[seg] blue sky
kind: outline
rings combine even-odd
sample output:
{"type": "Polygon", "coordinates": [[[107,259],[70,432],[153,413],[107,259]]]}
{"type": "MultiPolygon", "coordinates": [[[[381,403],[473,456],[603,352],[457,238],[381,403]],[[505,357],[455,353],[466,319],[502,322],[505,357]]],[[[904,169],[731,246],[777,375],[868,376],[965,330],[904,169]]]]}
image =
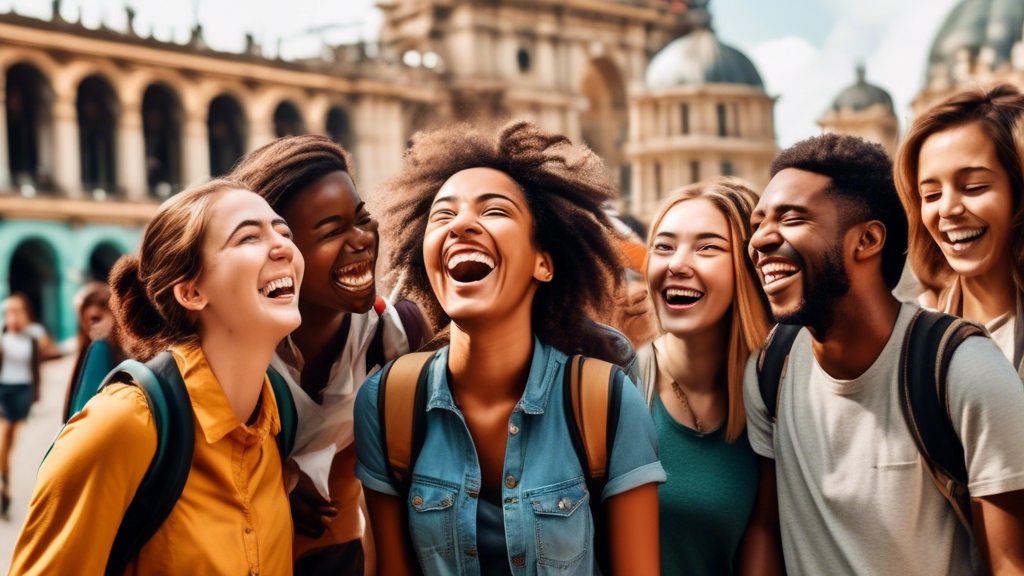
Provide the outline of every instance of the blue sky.
{"type": "MultiPolygon", "coordinates": [[[[866,63],[868,80],[890,92],[904,128],[911,113],[909,103],[923,86],[927,58],[934,36],[952,7],[961,0],[711,0],[712,24],[722,41],[744,51],[755,61],[770,95],[777,97],[776,124],[779,145],[786,146],[820,131],[815,123],[842,89],[854,82],[856,62],[866,63]]],[[[241,51],[248,30],[264,43],[266,55],[278,55],[278,41],[282,57],[315,54],[322,42],[303,33],[307,28],[328,27],[321,37],[333,43],[373,37],[381,19],[373,0],[200,0],[104,0],[63,0],[62,15],[95,28],[102,24],[122,31],[128,26],[123,6],[129,5],[136,9],[135,32],[164,40],[187,41],[197,7],[207,43],[216,50],[241,51]]],[[[0,0],[0,9],[48,19],[51,14],[51,0],[0,0]]]]}

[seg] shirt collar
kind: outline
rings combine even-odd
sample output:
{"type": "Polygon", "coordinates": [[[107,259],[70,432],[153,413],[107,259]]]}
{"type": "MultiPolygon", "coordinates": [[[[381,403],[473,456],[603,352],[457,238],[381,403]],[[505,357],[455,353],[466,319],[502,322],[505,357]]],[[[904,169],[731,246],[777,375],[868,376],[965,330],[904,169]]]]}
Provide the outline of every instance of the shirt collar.
{"type": "Polygon", "coordinates": [[[216,443],[237,428],[249,429],[265,435],[276,436],[280,431],[280,424],[276,399],[268,379],[265,375],[258,406],[259,412],[253,426],[247,427],[237,418],[224,392],[212,371],[200,346],[196,344],[173,347],[172,352],[190,397],[193,411],[208,443],[216,443]]]}
{"type": "MultiPolygon", "coordinates": [[[[534,334],[534,345],[527,385],[523,395],[516,408],[528,414],[543,414],[553,382],[562,377],[567,355],[540,341],[534,334]]],[[[456,406],[447,379],[447,363],[449,348],[446,346],[438,351],[429,368],[427,409],[440,408],[455,410],[456,406]]]]}

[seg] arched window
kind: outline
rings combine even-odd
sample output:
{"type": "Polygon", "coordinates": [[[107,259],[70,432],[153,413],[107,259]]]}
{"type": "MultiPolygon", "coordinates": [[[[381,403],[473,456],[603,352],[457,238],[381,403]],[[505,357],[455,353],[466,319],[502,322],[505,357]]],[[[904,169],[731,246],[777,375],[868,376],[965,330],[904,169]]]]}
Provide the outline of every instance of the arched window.
{"type": "Polygon", "coordinates": [[[84,79],[79,85],[77,97],[77,108],[79,127],[81,170],[82,183],[85,189],[94,191],[98,194],[115,192],[117,183],[115,166],[116,152],[115,146],[116,138],[115,119],[118,115],[118,102],[113,87],[107,79],[100,75],[93,75],[84,79]]]}
{"type": "Polygon", "coordinates": [[[61,276],[58,272],[58,267],[56,251],[50,243],[40,238],[33,238],[22,242],[15,250],[10,260],[8,273],[10,293],[21,292],[28,297],[35,314],[35,320],[41,322],[51,334],[60,335],[61,302],[60,293],[61,276]]]}
{"type": "Polygon", "coordinates": [[[165,198],[181,186],[181,127],[183,120],[183,111],[177,94],[167,85],[160,83],[154,83],[147,88],[143,96],[142,112],[145,147],[147,182],[150,194],[158,198],[165,198]]]}
{"type": "Polygon", "coordinates": [[[211,101],[208,116],[208,125],[210,164],[210,173],[214,176],[218,176],[228,173],[237,161],[243,154],[246,135],[246,123],[243,111],[239,103],[232,97],[228,95],[220,95],[211,101]]]}
{"type": "Polygon", "coordinates": [[[6,105],[8,157],[12,186],[27,196],[33,196],[38,188],[48,188],[52,186],[51,176],[52,108],[54,97],[52,89],[46,77],[32,64],[20,63],[10,67],[6,74],[6,105]]]}
{"type": "Polygon", "coordinates": [[[351,153],[354,145],[353,133],[350,121],[350,117],[348,111],[342,107],[332,107],[328,113],[326,124],[326,130],[330,138],[339,144],[351,153]]]}
{"type": "Polygon", "coordinates": [[[274,113],[274,118],[275,133],[277,137],[292,136],[306,133],[303,120],[297,108],[290,101],[284,101],[279,104],[274,113]]]}
{"type": "Polygon", "coordinates": [[[93,250],[89,259],[89,275],[92,279],[104,282],[108,281],[109,274],[117,260],[122,256],[122,251],[114,244],[110,242],[104,242],[97,245],[93,250]]]}

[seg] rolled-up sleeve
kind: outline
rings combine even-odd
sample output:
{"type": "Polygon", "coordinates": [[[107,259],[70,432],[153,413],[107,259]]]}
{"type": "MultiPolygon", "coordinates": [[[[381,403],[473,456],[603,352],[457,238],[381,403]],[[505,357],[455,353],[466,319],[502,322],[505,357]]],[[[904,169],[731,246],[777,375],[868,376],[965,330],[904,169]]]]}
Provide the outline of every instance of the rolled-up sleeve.
{"type": "Polygon", "coordinates": [[[657,435],[652,417],[638,389],[621,371],[616,371],[617,375],[623,379],[618,423],[609,461],[609,479],[602,493],[602,500],[649,483],[663,483],[668,479],[659,459],[657,435]]]}
{"type": "Polygon", "coordinates": [[[355,474],[365,488],[381,493],[398,496],[398,488],[389,477],[385,460],[385,446],[380,427],[377,401],[380,376],[382,371],[378,371],[367,379],[358,392],[354,408],[355,420],[355,440],[357,461],[355,467],[355,474]]]}
{"type": "Polygon", "coordinates": [[[10,575],[103,574],[122,518],[155,454],[157,445],[156,428],[142,392],[135,386],[113,385],[100,392],[64,427],[40,468],[24,526],[16,543],[10,575]]]}

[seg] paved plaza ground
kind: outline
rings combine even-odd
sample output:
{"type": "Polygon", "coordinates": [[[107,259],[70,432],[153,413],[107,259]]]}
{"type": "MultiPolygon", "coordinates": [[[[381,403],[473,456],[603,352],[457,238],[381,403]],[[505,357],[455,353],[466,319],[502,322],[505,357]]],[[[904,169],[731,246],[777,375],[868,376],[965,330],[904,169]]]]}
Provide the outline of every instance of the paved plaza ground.
{"type": "Polygon", "coordinates": [[[9,521],[0,521],[0,574],[7,574],[17,537],[23,524],[40,462],[62,425],[61,417],[68,381],[74,365],[74,354],[43,364],[41,371],[42,383],[41,400],[33,406],[28,421],[21,429],[12,454],[11,484],[12,502],[9,521]]]}

